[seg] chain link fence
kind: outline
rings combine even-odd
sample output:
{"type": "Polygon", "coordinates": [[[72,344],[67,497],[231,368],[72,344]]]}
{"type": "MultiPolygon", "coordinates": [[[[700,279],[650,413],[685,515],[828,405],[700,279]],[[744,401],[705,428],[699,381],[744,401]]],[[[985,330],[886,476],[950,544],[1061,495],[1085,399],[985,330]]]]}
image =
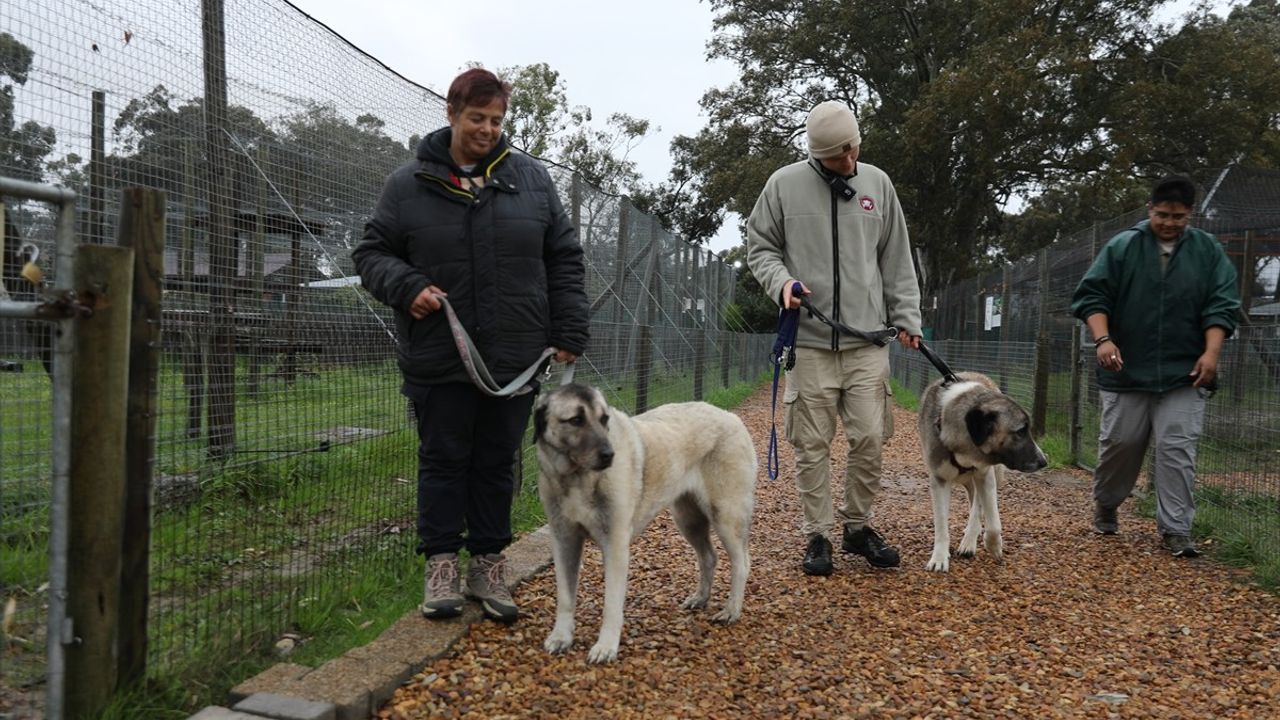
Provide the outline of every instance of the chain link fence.
{"type": "MultiPolygon", "coordinates": [[[[1277,277],[1280,272],[1280,172],[1233,167],[1200,177],[1202,201],[1193,224],[1216,235],[1239,272],[1243,309],[1240,329],[1225,343],[1219,366],[1219,388],[1208,404],[1198,460],[1198,505],[1201,516],[1211,517],[1214,528],[1247,545],[1260,563],[1280,567],[1280,299],[1277,277]]],[[[1145,210],[1136,210],[1066,237],[1034,256],[947,287],[925,303],[933,308],[932,346],[955,370],[976,370],[988,374],[1039,420],[1047,442],[1087,470],[1096,463],[1099,408],[1093,345],[1082,324],[1071,317],[1070,302],[1075,288],[1100,248],[1117,233],[1146,218],[1145,210]]],[[[894,350],[893,366],[896,379],[917,393],[938,375],[923,357],[894,350]]]]}
{"type": "MultiPolygon", "coordinates": [[[[391,314],[360,289],[349,258],[389,171],[410,158],[420,136],[447,123],[441,96],[404,79],[282,0],[226,0],[223,24],[203,12],[221,0],[34,0],[0,6],[0,175],[64,185],[79,192],[81,242],[114,243],[119,189],[133,184],[161,188],[167,196],[150,581],[149,668],[166,670],[268,647],[299,613],[371,578],[400,581],[413,545],[416,439],[399,386],[391,314]]],[[[634,411],[756,380],[767,370],[770,339],[730,325],[736,270],[667,232],[624,200],[587,185],[568,168],[549,169],[578,227],[587,256],[593,339],[579,366],[577,380],[599,385],[615,405],[634,411]]],[[[16,609],[5,636],[3,686],[32,686],[40,683],[47,562],[50,438],[47,327],[0,319],[0,593],[16,609]]],[[[10,295],[33,300],[39,291],[20,275],[33,247],[49,249],[53,217],[33,203],[7,201],[3,280],[10,295]]],[[[522,454],[524,493],[536,494],[532,448],[522,454]]]]}

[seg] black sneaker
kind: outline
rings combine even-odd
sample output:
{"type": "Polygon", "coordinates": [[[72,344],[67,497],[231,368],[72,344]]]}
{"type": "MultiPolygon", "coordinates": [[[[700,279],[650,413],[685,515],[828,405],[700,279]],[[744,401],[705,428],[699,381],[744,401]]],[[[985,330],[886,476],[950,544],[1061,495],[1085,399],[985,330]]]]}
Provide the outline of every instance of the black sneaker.
{"type": "Polygon", "coordinates": [[[843,534],[842,549],[846,552],[860,555],[867,559],[870,565],[877,568],[894,568],[900,565],[900,557],[897,549],[886,544],[882,536],[868,525],[858,530],[853,530],[846,524],[843,534]]]}
{"type": "Polygon", "coordinates": [[[1114,508],[1108,509],[1096,504],[1093,521],[1093,525],[1096,532],[1103,535],[1116,535],[1118,532],[1118,527],[1117,510],[1114,508]]]}
{"type": "Polygon", "coordinates": [[[1190,537],[1186,535],[1174,534],[1164,534],[1163,539],[1165,547],[1170,551],[1173,556],[1185,558],[1194,558],[1199,556],[1200,552],[1190,537]]]}
{"type": "Polygon", "coordinates": [[[832,545],[823,534],[814,534],[810,538],[803,561],[803,569],[806,575],[823,576],[829,576],[833,573],[832,550],[832,545]]]}

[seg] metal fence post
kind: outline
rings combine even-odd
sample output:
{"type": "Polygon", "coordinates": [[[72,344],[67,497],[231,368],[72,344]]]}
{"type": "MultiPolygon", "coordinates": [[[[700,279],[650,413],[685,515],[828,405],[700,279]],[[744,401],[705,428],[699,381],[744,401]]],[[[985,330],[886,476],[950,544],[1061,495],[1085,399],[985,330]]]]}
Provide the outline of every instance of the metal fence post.
{"type": "Polygon", "coordinates": [[[691,322],[690,332],[694,334],[693,391],[693,399],[698,400],[704,399],[704,384],[707,324],[703,313],[710,310],[709,295],[705,289],[706,275],[702,261],[702,251],[698,248],[690,248],[692,279],[690,283],[691,322]],[[703,299],[703,310],[699,311],[698,300],[703,299]]]}
{"type": "Polygon", "coordinates": [[[94,308],[93,316],[75,325],[76,345],[72,389],[75,405],[69,431],[76,440],[71,449],[68,515],[68,616],[74,619],[74,641],[65,650],[67,680],[64,690],[67,718],[95,717],[110,701],[117,684],[117,631],[121,578],[120,573],[125,490],[125,456],[129,343],[134,252],[131,248],[83,244],[76,250],[75,285],[78,296],[94,308]]]}
{"type": "Polygon", "coordinates": [[[659,281],[660,257],[661,251],[657,220],[650,215],[650,233],[648,267],[646,272],[644,321],[639,325],[639,345],[636,352],[637,360],[635,414],[641,414],[649,408],[649,386],[652,373],[654,336],[653,329],[658,311],[657,289],[659,281]]]}
{"type": "Polygon", "coordinates": [[[232,180],[229,166],[227,88],[225,49],[224,0],[202,0],[205,106],[205,137],[207,157],[209,219],[206,231],[210,257],[208,281],[210,332],[208,338],[209,352],[207,366],[208,388],[208,450],[213,459],[225,459],[232,453],[235,440],[235,378],[236,340],[234,328],[234,249],[236,232],[231,188],[232,180]]]}

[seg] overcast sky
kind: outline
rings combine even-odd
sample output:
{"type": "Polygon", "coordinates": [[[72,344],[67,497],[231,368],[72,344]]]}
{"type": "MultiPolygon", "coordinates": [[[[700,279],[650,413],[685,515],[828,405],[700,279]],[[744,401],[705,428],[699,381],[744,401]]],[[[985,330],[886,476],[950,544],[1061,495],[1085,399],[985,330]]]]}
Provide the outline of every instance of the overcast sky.
{"type": "MultiPolygon", "coordinates": [[[[705,123],[697,102],[708,88],[728,86],[736,76],[731,63],[706,61],[705,46],[711,35],[712,11],[707,3],[696,0],[653,0],[619,3],[590,0],[493,0],[479,3],[391,0],[356,2],[349,0],[293,0],[293,4],[405,77],[442,94],[467,61],[476,61],[491,69],[545,62],[562,75],[570,104],[591,107],[598,128],[607,116],[618,111],[649,120],[660,128],[631,153],[646,182],[664,181],[670,168],[669,143],[676,135],[694,135],[705,123]]],[[[709,248],[717,252],[739,244],[735,222],[730,219],[709,248]]]]}

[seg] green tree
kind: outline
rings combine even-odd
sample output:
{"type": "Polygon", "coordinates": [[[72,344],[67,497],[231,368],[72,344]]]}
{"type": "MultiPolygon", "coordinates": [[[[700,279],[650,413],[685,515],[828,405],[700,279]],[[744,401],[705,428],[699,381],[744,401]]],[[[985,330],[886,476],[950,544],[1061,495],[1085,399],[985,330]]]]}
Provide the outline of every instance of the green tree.
{"type": "MultiPolygon", "coordinates": [[[[112,124],[116,150],[106,159],[107,175],[123,185],[141,185],[160,188],[175,196],[202,191],[208,187],[204,157],[205,117],[202,97],[180,101],[163,85],[158,85],[142,97],[130,100],[112,124]]],[[[232,186],[237,205],[255,196],[259,177],[243,154],[275,142],[275,135],[266,123],[245,107],[232,105],[228,109],[228,124],[236,142],[231,142],[232,186]]]]}
{"type": "Polygon", "coordinates": [[[735,283],[734,302],[726,312],[726,317],[734,320],[728,324],[730,330],[758,333],[770,333],[776,331],[779,306],[768,297],[760,284],[746,266],[746,246],[738,246],[722,253],[720,260],[735,267],[735,283]]]}
{"type": "Polygon", "coordinates": [[[15,108],[15,86],[25,86],[35,53],[9,33],[0,33],[0,172],[16,179],[38,182],[43,178],[42,164],[45,157],[51,153],[56,143],[56,134],[53,126],[45,126],[31,120],[16,125],[15,108]]]}
{"type": "MultiPolygon", "coordinates": [[[[1033,197],[1050,188],[1124,199],[1128,190],[1113,178],[1200,167],[1239,154],[1273,164],[1278,66],[1276,0],[1257,0],[1219,20],[1200,9],[1179,26],[1155,25],[1150,19],[1160,0],[958,0],[946,3],[912,0],[886,4],[859,0],[710,0],[717,15],[710,53],[737,63],[740,79],[729,87],[710,90],[701,102],[710,119],[702,132],[672,144],[676,167],[666,189],[685,205],[749,213],[767,176],[781,165],[803,157],[803,122],[809,108],[823,99],[845,100],[858,114],[864,131],[863,159],[890,172],[902,200],[915,245],[921,249],[930,291],[1007,252],[1001,232],[1008,219],[1002,210],[1014,197],[1033,197]]],[[[1016,234],[1020,248],[1032,243],[1025,222],[1016,234]]],[[[1029,209],[1044,213],[1058,201],[1051,197],[1029,209]]]]}
{"type": "Polygon", "coordinates": [[[551,153],[561,139],[571,128],[580,127],[591,120],[590,109],[585,107],[570,107],[567,100],[567,87],[560,74],[544,62],[531,65],[502,68],[496,74],[513,84],[513,89],[505,124],[505,131],[513,144],[528,153],[538,157],[544,157],[551,153]]]}

